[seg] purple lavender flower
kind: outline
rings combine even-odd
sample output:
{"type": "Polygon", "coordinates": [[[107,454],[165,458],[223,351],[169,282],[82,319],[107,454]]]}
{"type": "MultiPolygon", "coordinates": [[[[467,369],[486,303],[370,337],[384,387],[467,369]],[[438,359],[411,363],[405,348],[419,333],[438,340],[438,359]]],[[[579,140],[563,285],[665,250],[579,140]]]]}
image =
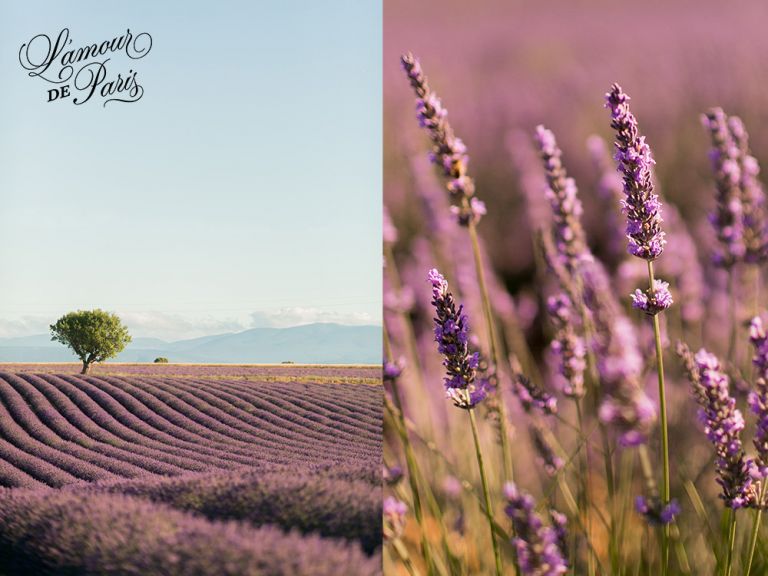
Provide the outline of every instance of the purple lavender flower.
{"type": "Polygon", "coordinates": [[[447,395],[457,407],[468,409],[472,408],[484,399],[488,392],[488,383],[486,378],[478,378],[478,369],[480,361],[479,353],[469,351],[469,326],[467,317],[461,304],[457,310],[453,296],[449,290],[447,281],[435,268],[428,273],[428,279],[432,286],[432,303],[436,312],[434,333],[439,353],[444,356],[443,363],[447,372],[444,382],[447,395]]]}
{"type": "Polygon", "coordinates": [[[547,302],[548,311],[557,331],[555,338],[550,347],[559,359],[559,372],[564,382],[562,389],[564,395],[574,398],[583,397],[585,393],[584,382],[584,372],[586,368],[586,347],[583,339],[576,332],[574,327],[573,306],[569,297],[564,294],[554,297],[550,297],[547,302]]]}
{"type": "Polygon", "coordinates": [[[504,487],[504,494],[507,500],[506,513],[511,519],[516,536],[512,540],[516,549],[518,563],[521,573],[525,576],[557,576],[567,572],[568,566],[562,546],[563,538],[563,526],[560,522],[556,527],[544,526],[541,518],[535,511],[535,503],[531,495],[520,492],[513,483],[507,483],[504,487]]]}
{"type": "Polygon", "coordinates": [[[741,434],[745,424],[742,414],[735,406],[735,400],[729,393],[729,378],[722,370],[718,358],[702,348],[694,356],[685,344],[679,342],[677,351],[684,363],[692,388],[693,394],[700,406],[698,417],[704,427],[705,433],[715,449],[716,457],[715,463],[718,475],[717,481],[722,489],[721,497],[729,508],[736,509],[750,505],[755,499],[753,480],[757,473],[755,462],[751,459],[746,458],[742,447],[741,434]]]}
{"type": "Polygon", "coordinates": [[[722,247],[714,256],[714,260],[717,265],[728,267],[743,259],[746,251],[744,242],[743,211],[740,186],[741,174],[739,163],[739,151],[728,129],[727,117],[721,108],[714,108],[702,117],[702,124],[710,131],[712,142],[710,158],[715,178],[717,191],[717,208],[710,218],[722,247]]]}
{"type": "Polygon", "coordinates": [[[675,499],[664,505],[658,497],[653,497],[649,499],[643,496],[637,496],[635,503],[636,510],[640,514],[651,524],[662,525],[671,523],[681,510],[680,506],[675,499]]]}
{"type": "Polygon", "coordinates": [[[558,546],[566,563],[568,560],[567,527],[567,517],[563,514],[554,509],[550,509],[549,512],[550,523],[555,534],[558,546]]]}
{"type": "Polygon", "coordinates": [[[610,92],[606,94],[606,107],[610,108],[612,120],[611,126],[617,133],[615,158],[623,178],[625,198],[622,203],[623,210],[627,217],[627,236],[629,241],[628,250],[633,255],[652,262],[661,255],[666,241],[660,227],[661,221],[661,205],[654,189],[651,174],[651,168],[654,163],[649,146],[645,142],[644,136],[639,136],[637,122],[628,105],[629,96],[624,93],[618,84],[614,84],[610,92]]]}
{"type": "Polygon", "coordinates": [[[535,139],[544,165],[547,182],[546,194],[549,200],[554,218],[554,236],[557,253],[563,264],[571,273],[577,268],[578,262],[586,256],[585,248],[586,244],[585,236],[580,219],[583,211],[574,180],[568,177],[561,160],[562,152],[558,147],[553,133],[539,124],[536,129],[535,139]]]}
{"type": "Polygon", "coordinates": [[[462,484],[460,480],[453,476],[448,475],[443,478],[442,484],[442,490],[444,494],[448,497],[452,499],[457,499],[461,497],[462,491],[462,484]]]}
{"type": "Polygon", "coordinates": [[[459,206],[450,206],[450,212],[458,224],[465,226],[470,220],[476,224],[479,222],[482,217],[487,214],[487,209],[484,202],[473,196],[469,201],[469,207],[459,206]]]}
{"type": "Polygon", "coordinates": [[[454,135],[452,128],[447,120],[447,111],[436,94],[432,92],[418,60],[411,53],[401,56],[401,64],[417,97],[416,103],[417,117],[420,126],[426,129],[433,144],[429,159],[440,168],[447,179],[447,188],[456,205],[457,221],[465,227],[471,222],[477,222],[484,212],[485,206],[477,203],[473,205],[470,200],[474,194],[474,182],[467,174],[468,157],[466,147],[462,141],[454,135]]]}
{"type": "Polygon", "coordinates": [[[756,316],[751,320],[749,332],[751,342],[754,348],[753,364],[757,369],[757,378],[755,382],[755,389],[748,395],[748,402],[751,409],[757,417],[757,424],[753,442],[757,452],[756,464],[760,474],[764,478],[768,477],[768,340],[760,317],[756,316]]]}
{"type": "Polygon", "coordinates": [[[516,394],[527,413],[534,408],[539,410],[546,414],[551,415],[557,413],[557,402],[556,398],[519,372],[515,377],[513,386],[516,394]]]}
{"type": "Polygon", "coordinates": [[[403,479],[404,475],[403,469],[398,465],[394,465],[391,467],[384,467],[383,469],[382,476],[384,481],[388,486],[392,486],[396,485],[403,479]]]}
{"type": "Polygon", "coordinates": [[[530,434],[534,448],[542,463],[545,471],[550,476],[554,476],[564,465],[564,461],[555,453],[554,449],[546,436],[543,425],[534,422],[529,428],[530,434]]]}
{"type": "Polygon", "coordinates": [[[653,316],[665,310],[671,306],[673,302],[668,283],[658,279],[654,279],[654,290],[647,289],[643,290],[638,289],[631,295],[633,307],[642,311],[648,315],[653,316]]]}
{"type": "Polygon", "coordinates": [[[393,497],[388,497],[383,501],[384,537],[385,540],[394,540],[401,537],[405,527],[406,521],[406,516],[408,509],[405,503],[393,497]]]}
{"type": "Polygon", "coordinates": [[[751,155],[749,148],[749,136],[741,119],[735,116],[729,116],[728,121],[729,133],[738,151],[739,175],[739,184],[741,195],[743,229],[745,253],[744,260],[749,263],[757,263],[765,261],[768,256],[768,216],[766,212],[766,201],[765,192],[758,178],[760,168],[757,159],[751,155]]]}
{"type": "Polygon", "coordinates": [[[618,439],[619,445],[625,448],[638,446],[647,442],[649,430],[656,417],[656,410],[652,401],[634,381],[631,385],[618,387],[610,393],[606,394],[604,399],[599,408],[598,415],[601,421],[614,427],[620,432],[618,439]]]}
{"type": "Polygon", "coordinates": [[[403,360],[396,362],[390,362],[385,360],[383,364],[383,381],[388,382],[398,379],[402,373],[404,364],[403,360]]]}

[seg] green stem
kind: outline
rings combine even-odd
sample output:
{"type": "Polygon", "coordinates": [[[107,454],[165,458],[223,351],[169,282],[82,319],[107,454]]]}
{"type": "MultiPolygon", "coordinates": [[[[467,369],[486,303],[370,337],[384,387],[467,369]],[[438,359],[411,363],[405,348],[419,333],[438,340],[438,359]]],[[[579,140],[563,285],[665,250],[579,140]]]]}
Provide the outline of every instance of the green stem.
{"type": "MultiPolygon", "coordinates": [[[[584,439],[582,449],[581,456],[579,460],[581,481],[581,507],[585,516],[586,537],[588,542],[591,542],[593,536],[592,523],[592,516],[590,506],[590,473],[589,448],[584,435],[583,418],[581,400],[577,398],[575,402],[577,414],[577,420],[579,429],[580,443],[584,439]]],[[[588,555],[588,573],[592,576],[595,572],[595,560],[593,551],[590,547],[587,551],[588,555]]]]}
{"type": "MultiPolygon", "coordinates": [[[[490,301],[482,259],[479,240],[475,223],[471,220],[468,227],[471,242],[476,274],[481,296],[483,312],[487,329],[491,361],[494,369],[498,371],[500,364],[499,349],[490,301]]],[[[508,481],[514,481],[514,472],[509,441],[508,425],[506,408],[502,394],[499,394],[500,428],[501,447],[504,471],[508,481]]]]}
{"type": "MultiPolygon", "coordinates": [[[[567,507],[582,531],[586,534],[586,527],[584,526],[579,513],[578,505],[562,473],[558,473],[557,478],[557,483],[567,507]]],[[[595,559],[600,569],[600,572],[603,573],[603,569],[596,551],[590,539],[588,537],[586,541],[588,548],[595,559]]],[[[574,561],[574,571],[576,564],[574,561]]]]}
{"type": "MultiPolygon", "coordinates": [[[[663,507],[670,503],[670,481],[669,448],[667,413],[661,334],[658,313],[653,318],[654,333],[657,367],[660,411],[660,418],[662,449],[663,479],[661,495],[663,507]]],[[[661,550],[662,554],[661,563],[661,575],[665,576],[668,572],[669,541],[670,533],[670,525],[665,523],[662,527],[661,550]]],[[[652,261],[648,261],[648,269],[650,290],[653,294],[655,281],[652,261]]]]}
{"type": "Polygon", "coordinates": [[[747,566],[744,572],[746,576],[750,574],[755,552],[759,532],[766,487],[768,483],[764,480],[759,493],[758,506],[752,528],[750,541],[750,545],[747,566]]]}
{"type": "Polygon", "coordinates": [[[736,528],[736,511],[730,508],[729,517],[729,527],[726,562],[724,567],[723,576],[731,576],[732,567],[733,551],[735,542],[736,528]]]}
{"type": "Polygon", "coordinates": [[[482,453],[474,411],[471,407],[468,411],[470,419],[476,453],[481,480],[485,504],[485,510],[489,525],[490,531],[490,536],[493,548],[496,571],[496,576],[503,576],[501,556],[497,541],[494,532],[493,514],[490,495],[487,478],[484,466],[482,453]]]}

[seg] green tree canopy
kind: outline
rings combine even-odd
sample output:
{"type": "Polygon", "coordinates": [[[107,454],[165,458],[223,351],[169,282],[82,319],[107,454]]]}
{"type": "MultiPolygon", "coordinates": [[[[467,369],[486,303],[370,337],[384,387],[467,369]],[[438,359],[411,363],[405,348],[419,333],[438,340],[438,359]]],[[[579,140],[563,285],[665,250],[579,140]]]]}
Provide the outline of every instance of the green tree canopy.
{"type": "Polygon", "coordinates": [[[100,362],[113,357],[120,353],[131,340],[130,334],[117,315],[98,309],[93,310],[70,312],[57,320],[55,324],[50,326],[53,341],[61,342],[73,350],[83,364],[82,374],[87,374],[93,362],[100,362]]]}

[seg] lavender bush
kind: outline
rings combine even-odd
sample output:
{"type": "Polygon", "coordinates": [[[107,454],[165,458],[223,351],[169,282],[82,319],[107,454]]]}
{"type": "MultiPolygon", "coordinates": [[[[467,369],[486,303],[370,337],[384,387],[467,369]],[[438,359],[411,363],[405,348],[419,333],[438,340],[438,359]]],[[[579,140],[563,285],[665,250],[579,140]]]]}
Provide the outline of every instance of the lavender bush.
{"type": "Polygon", "coordinates": [[[372,575],[381,573],[379,557],[366,557],[354,544],[316,537],[305,537],[270,527],[258,529],[235,523],[212,522],[139,499],[118,495],[81,495],[57,492],[46,489],[36,491],[0,489],[0,569],[10,574],[70,575],[81,574],[167,574],[171,575],[212,574],[237,576],[269,574],[286,576],[348,574],[372,575]]]}

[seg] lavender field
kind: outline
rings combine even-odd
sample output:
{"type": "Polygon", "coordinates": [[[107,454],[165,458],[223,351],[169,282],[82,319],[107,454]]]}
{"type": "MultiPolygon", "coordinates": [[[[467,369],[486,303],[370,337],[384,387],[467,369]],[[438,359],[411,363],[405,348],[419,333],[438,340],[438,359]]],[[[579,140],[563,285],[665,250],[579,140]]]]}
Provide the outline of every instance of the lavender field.
{"type": "Polygon", "coordinates": [[[768,255],[768,210],[763,169],[768,161],[765,41],[766,5],[752,0],[727,10],[716,2],[557,2],[409,3],[393,0],[385,8],[385,436],[384,569],[387,574],[653,575],[657,574],[768,574],[768,531],[765,526],[768,478],[768,309],[765,284],[768,255]]]}
{"type": "MultiPolygon", "coordinates": [[[[199,377],[207,379],[238,379],[242,380],[317,383],[378,384],[381,379],[381,367],[374,365],[350,365],[256,364],[158,364],[109,362],[99,365],[96,370],[99,374],[117,376],[160,376],[172,378],[181,377],[199,377]]],[[[81,370],[81,365],[77,363],[5,363],[0,365],[4,370],[12,372],[56,373],[78,374],[81,370]]]]}
{"type": "Polygon", "coordinates": [[[266,377],[259,381],[259,367],[192,366],[132,367],[103,365],[86,377],[64,366],[2,366],[0,380],[0,574],[86,574],[311,575],[381,574],[381,388],[373,367],[266,367],[266,377]]]}

